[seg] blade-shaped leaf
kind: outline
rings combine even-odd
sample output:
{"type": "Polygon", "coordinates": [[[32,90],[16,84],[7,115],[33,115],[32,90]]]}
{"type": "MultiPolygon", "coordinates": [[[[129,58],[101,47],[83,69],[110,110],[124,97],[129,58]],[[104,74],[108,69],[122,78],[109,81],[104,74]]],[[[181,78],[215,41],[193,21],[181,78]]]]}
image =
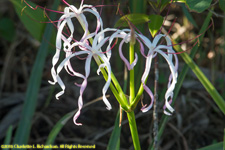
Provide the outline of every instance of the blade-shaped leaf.
{"type": "Polygon", "coordinates": [[[214,144],[198,149],[199,150],[223,150],[223,142],[218,143],[214,144]]]}
{"type": "Polygon", "coordinates": [[[119,150],[120,148],[120,141],[121,127],[119,125],[120,115],[120,111],[118,111],[118,112],[115,123],[113,132],[112,132],[107,148],[107,150],[119,150]]]}
{"type": "MultiPolygon", "coordinates": [[[[11,144],[12,134],[13,130],[13,126],[11,125],[10,125],[7,131],[6,136],[4,140],[4,145],[10,145],[11,144]]],[[[9,148],[3,148],[3,150],[9,150],[9,148]]]]}
{"type": "Polygon", "coordinates": [[[158,32],[161,27],[163,23],[163,17],[159,15],[150,15],[149,18],[151,20],[148,24],[149,29],[151,34],[152,34],[152,37],[154,37],[157,32],[158,32]]]}
{"type": "Polygon", "coordinates": [[[130,22],[135,25],[142,24],[150,21],[149,16],[145,14],[138,13],[135,13],[131,14],[125,15],[119,19],[116,23],[114,27],[129,27],[129,24],[128,23],[130,22]]]}
{"type": "Polygon", "coordinates": [[[198,26],[191,14],[186,7],[185,4],[181,4],[181,5],[183,12],[187,18],[194,26],[194,27],[198,28],[198,26]]]}
{"type": "MultiPolygon", "coordinates": [[[[39,8],[35,10],[34,10],[27,6],[24,2],[22,4],[20,0],[10,0],[13,4],[17,14],[18,15],[20,19],[23,23],[26,28],[34,38],[40,41],[41,41],[42,37],[46,24],[44,23],[39,23],[42,22],[46,22],[47,20],[47,19],[44,14],[43,10],[42,10],[39,8]]],[[[35,6],[35,4],[31,2],[29,2],[30,5],[35,6]]]]}
{"type": "Polygon", "coordinates": [[[207,7],[208,9],[210,5],[212,1],[213,0],[187,0],[186,3],[190,9],[199,13],[200,13],[207,9],[207,7]]]}
{"type": "MultiPolygon", "coordinates": [[[[27,144],[29,138],[31,126],[32,124],[31,120],[32,120],[35,110],[37,102],[39,89],[40,89],[42,75],[45,61],[46,58],[48,53],[49,43],[45,42],[45,40],[50,40],[52,34],[53,28],[52,24],[47,24],[44,35],[43,41],[38,51],[33,68],[31,74],[26,92],[26,96],[24,102],[22,114],[20,121],[17,128],[13,143],[16,144],[22,145],[23,144],[27,144]]],[[[57,8],[60,2],[61,1],[55,1],[53,6],[53,10],[57,8]]],[[[50,16],[51,18],[55,18],[56,14],[51,13],[50,16]]]]}
{"type": "Polygon", "coordinates": [[[222,10],[225,11],[225,0],[219,0],[219,5],[222,10]]]}
{"type": "Polygon", "coordinates": [[[1,18],[0,21],[0,37],[4,38],[4,39],[9,41],[12,42],[14,37],[15,37],[15,31],[14,22],[9,18],[1,18]]]}

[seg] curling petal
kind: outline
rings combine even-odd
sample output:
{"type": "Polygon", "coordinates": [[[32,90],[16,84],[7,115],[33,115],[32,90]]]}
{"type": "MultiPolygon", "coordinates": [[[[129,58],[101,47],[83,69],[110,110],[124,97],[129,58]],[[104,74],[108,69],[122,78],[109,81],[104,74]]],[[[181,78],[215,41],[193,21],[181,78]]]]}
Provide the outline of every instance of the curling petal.
{"type": "Polygon", "coordinates": [[[106,97],[106,93],[110,85],[111,81],[111,69],[110,62],[109,64],[107,57],[103,54],[101,54],[99,55],[104,62],[105,65],[107,69],[108,74],[108,78],[105,85],[104,86],[102,90],[103,96],[103,101],[107,107],[105,107],[109,110],[113,108],[112,107],[107,98],[106,97]]]}

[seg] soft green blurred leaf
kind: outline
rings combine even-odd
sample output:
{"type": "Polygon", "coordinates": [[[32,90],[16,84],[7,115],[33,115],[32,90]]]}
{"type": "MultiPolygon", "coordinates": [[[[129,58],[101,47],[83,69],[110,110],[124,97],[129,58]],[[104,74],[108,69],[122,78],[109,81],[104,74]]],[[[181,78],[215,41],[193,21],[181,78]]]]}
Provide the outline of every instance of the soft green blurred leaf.
{"type": "Polygon", "coordinates": [[[135,25],[142,24],[150,21],[149,16],[145,14],[138,13],[135,13],[131,14],[125,15],[119,19],[116,23],[114,27],[129,27],[128,21],[135,25]]]}
{"type": "Polygon", "coordinates": [[[198,149],[199,150],[223,150],[223,142],[218,143],[214,144],[198,149]]]}
{"type": "MultiPolygon", "coordinates": [[[[47,24],[43,37],[41,45],[39,48],[34,64],[32,70],[29,80],[28,86],[26,92],[25,100],[24,101],[23,108],[20,121],[19,122],[14,139],[13,144],[17,144],[22,145],[22,144],[26,145],[28,142],[30,134],[30,132],[32,124],[32,120],[35,110],[38,98],[38,95],[41,83],[43,70],[45,65],[45,61],[47,56],[49,47],[49,43],[45,41],[49,41],[52,35],[53,28],[52,24],[47,24]]],[[[57,9],[60,3],[60,1],[54,1],[53,8],[53,9],[57,9]]],[[[57,14],[53,13],[49,13],[51,18],[55,18],[57,14]]],[[[19,0],[17,0],[17,2],[22,2],[19,0]]],[[[13,150],[16,150],[16,148],[13,148],[13,150]]],[[[15,2],[15,0],[10,1],[15,2]]],[[[35,23],[38,24],[40,23],[35,23]]]]}
{"type": "Polygon", "coordinates": [[[15,35],[15,33],[14,22],[9,18],[1,18],[0,21],[0,37],[1,37],[8,41],[12,42],[15,35]]]}
{"type": "MultiPolygon", "coordinates": [[[[13,4],[17,14],[18,15],[20,19],[23,23],[26,28],[34,38],[40,41],[41,41],[45,26],[46,26],[46,23],[39,23],[42,22],[46,22],[47,20],[47,19],[44,14],[44,12],[43,10],[39,8],[35,10],[34,10],[27,6],[24,2],[22,3],[21,4],[21,0],[10,0],[13,4]]],[[[29,1],[29,4],[35,7],[35,4],[29,1]]]]}
{"type": "Polygon", "coordinates": [[[159,15],[150,15],[149,18],[151,20],[148,24],[149,29],[152,36],[153,38],[157,32],[158,32],[161,27],[163,23],[163,17],[159,15]]]}
{"type": "Polygon", "coordinates": [[[107,150],[119,150],[120,148],[120,141],[121,127],[119,127],[120,113],[120,111],[118,111],[114,127],[114,129],[111,135],[107,148],[107,150]]]}
{"type": "Polygon", "coordinates": [[[219,5],[222,10],[225,11],[225,0],[219,0],[219,5]]]}
{"type": "Polygon", "coordinates": [[[210,5],[212,1],[213,0],[187,0],[186,3],[190,9],[199,13],[200,13],[207,9],[207,7],[208,9],[210,5]]]}
{"type": "Polygon", "coordinates": [[[186,7],[185,4],[181,4],[181,5],[183,12],[187,18],[194,26],[194,27],[198,28],[197,24],[193,18],[191,14],[186,7]]]}
{"type": "MultiPolygon", "coordinates": [[[[12,134],[13,130],[13,126],[11,124],[8,128],[5,139],[4,140],[4,145],[10,145],[11,144],[12,134]]],[[[9,150],[9,148],[3,148],[3,150],[9,150]]]]}
{"type": "Polygon", "coordinates": [[[225,150],[225,130],[224,128],[224,133],[223,146],[223,150],[225,150]]]}
{"type": "MultiPolygon", "coordinates": [[[[65,115],[55,124],[50,133],[48,136],[47,140],[45,144],[47,145],[51,145],[54,144],[55,139],[56,137],[67,122],[70,118],[72,118],[76,111],[71,111],[73,112],[68,113],[65,115]]],[[[44,148],[44,150],[50,150],[53,148],[44,148]]]]}

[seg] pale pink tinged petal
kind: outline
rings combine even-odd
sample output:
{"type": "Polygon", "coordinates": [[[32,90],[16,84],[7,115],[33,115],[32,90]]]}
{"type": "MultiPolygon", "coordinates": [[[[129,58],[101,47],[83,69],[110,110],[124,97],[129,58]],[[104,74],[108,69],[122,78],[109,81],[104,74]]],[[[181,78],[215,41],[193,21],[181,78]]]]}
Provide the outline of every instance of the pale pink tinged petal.
{"type": "Polygon", "coordinates": [[[84,0],[82,0],[80,6],[81,7],[82,7],[84,0]]]}
{"type": "Polygon", "coordinates": [[[90,72],[90,68],[91,60],[93,55],[91,54],[90,53],[86,59],[85,66],[85,77],[87,78],[89,76],[90,72]]]}
{"type": "Polygon", "coordinates": [[[73,37],[74,30],[74,26],[71,19],[69,18],[70,19],[66,19],[68,27],[69,27],[70,31],[70,33],[71,33],[69,38],[67,39],[70,43],[72,41],[73,37]]]}
{"type": "MultiPolygon", "coordinates": [[[[172,97],[169,101],[169,104],[173,103],[172,102],[172,97]]],[[[164,105],[163,107],[164,111],[166,109],[166,105],[164,105]]]]}
{"type": "Polygon", "coordinates": [[[169,57],[163,52],[159,50],[156,51],[161,54],[166,60],[168,64],[171,71],[172,76],[173,80],[170,86],[167,90],[165,96],[165,104],[167,109],[171,112],[175,111],[174,110],[171,106],[168,101],[168,98],[171,97],[172,99],[173,95],[173,91],[175,87],[175,85],[177,81],[177,71],[175,70],[175,66],[173,64],[172,60],[169,60],[169,57]]]}
{"type": "Polygon", "coordinates": [[[140,47],[140,51],[142,55],[146,58],[147,57],[144,53],[144,47],[142,43],[138,38],[137,40],[139,43],[140,47]]]}
{"type": "Polygon", "coordinates": [[[116,37],[117,39],[117,37],[119,34],[120,30],[116,29],[106,28],[108,29],[105,29],[100,32],[96,35],[96,38],[97,40],[94,41],[97,41],[98,40],[98,44],[99,43],[104,39],[104,33],[108,31],[117,31],[115,32],[114,32],[111,36],[106,38],[109,42],[108,47],[107,45],[106,52],[105,50],[108,60],[110,60],[111,56],[112,51],[111,53],[111,46],[112,42],[116,37]]]}
{"type": "Polygon", "coordinates": [[[55,97],[56,97],[57,101],[58,100],[60,96],[64,94],[65,90],[65,84],[64,84],[59,76],[57,76],[57,81],[62,90],[58,93],[57,93],[55,97]]]}
{"type": "Polygon", "coordinates": [[[136,65],[137,61],[138,57],[137,59],[137,55],[135,52],[135,59],[132,63],[131,65],[129,62],[124,56],[122,52],[122,46],[126,39],[126,36],[121,42],[119,46],[119,54],[121,58],[125,64],[128,70],[132,70],[135,65],[136,65]]]}
{"type": "Polygon", "coordinates": [[[144,113],[150,110],[152,107],[154,101],[154,97],[152,92],[143,82],[143,87],[144,89],[150,97],[151,98],[151,102],[147,108],[145,104],[144,107],[141,108],[141,111],[144,113]]]}
{"type": "Polygon", "coordinates": [[[53,81],[48,81],[49,83],[53,85],[57,82],[56,75],[55,66],[59,59],[60,54],[60,50],[58,49],[56,49],[56,52],[52,59],[52,65],[53,65],[51,69],[51,74],[53,78],[53,81]]]}
{"type": "Polygon", "coordinates": [[[97,74],[100,75],[101,69],[101,68],[105,68],[106,66],[106,64],[104,63],[102,64],[100,64],[97,71],[97,74]]]}
{"type": "Polygon", "coordinates": [[[151,45],[153,45],[151,41],[146,37],[142,35],[138,34],[138,36],[141,42],[142,41],[148,49],[147,56],[144,51],[144,46],[143,49],[142,48],[141,53],[145,58],[150,56],[153,52],[152,48],[153,46],[151,45]]]}
{"type": "Polygon", "coordinates": [[[87,79],[90,73],[90,66],[91,62],[92,54],[89,54],[89,55],[86,60],[85,67],[85,75],[86,77],[81,85],[80,91],[80,95],[78,101],[78,110],[76,114],[74,116],[73,120],[76,125],[82,125],[81,123],[77,123],[76,121],[77,119],[80,115],[83,104],[83,97],[82,99],[83,93],[87,85],[87,79]]]}
{"type": "MultiPolygon", "coordinates": [[[[173,48],[171,46],[163,45],[159,45],[155,47],[154,50],[160,49],[158,50],[166,49],[168,51],[173,51],[173,48]]],[[[171,54],[170,53],[170,55],[171,55],[171,54]]]]}
{"type": "Polygon", "coordinates": [[[145,66],[145,70],[142,76],[141,81],[143,83],[145,83],[145,79],[146,80],[148,76],[150,71],[151,65],[153,54],[151,54],[151,55],[147,57],[145,66]]]}
{"type": "Polygon", "coordinates": [[[79,87],[81,87],[81,84],[75,82],[74,84],[79,87]]]}
{"type": "Polygon", "coordinates": [[[82,51],[74,53],[73,54],[68,57],[67,57],[61,62],[57,68],[57,70],[56,79],[58,83],[62,89],[62,91],[57,94],[56,95],[56,99],[58,99],[58,97],[62,95],[64,93],[65,87],[65,86],[62,81],[60,77],[59,78],[59,74],[67,61],[73,57],[79,55],[83,54],[87,54],[89,53],[85,51],[82,51]]]}
{"type": "Polygon", "coordinates": [[[156,47],[158,43],[162,36],[163,37],[165,36],[162,34],[158,34],[154,39],[152,43],[152,46],[155,47],[156,47]]]}
{"type": "Polygon", "coordinates": [[[100,50],[103,45],[108,41],[108,37],[104,38],[95,48],[94,46],[95,50],[96,51],[100,50]]]}
{"type": "Polygon", "coordinates": [[[75,16],[79,15],[80,11],[74,6],[73,5],[69,5],[69,7],[68,8],[75,14],[73,15],[77,15],[75,16]]]}
{"type": "Polygon", "coordinates": [[[101,30],[103,30],[103,23],[101,18],[100,15],[95,8],[92,8],[92,10],[90,9],[84,9],[83,12],[89,12],[96,16],[97,22],[97,24],[95,32],[96,34],[98,32],[101,27],[101,30]]]}
{"type": "Polygon", "coordinates": [[[62,32],[61,34],[64,25],[66,24],[66,21],[63,21],[63,22],[60,26],[57,33],[56,42],[56,52],[52,59],[52,67],[51,72],[53,79],[53,81],[49,81],[50,84],[55,84],[57,82],[56,75],[55,66],[57,63],[59,59],[60,55],[60,53],[62,45],[61,39],[62,35],[62,32]]]}
{"type": "Polygon", "coordinates": [[[138,56],[136,52],[135,54],[135,58],[131,65],[130,64],[130,69],[128,70],[132,70],[137,63],[138,59],[138,56]]]}
{"type": "Polygon", "coordinates": [[[65,66],[65,70],[68,71],[66,72],[72,76],[74,76],[79,77],[84,79],[86,77],[80,73],[79,73],[75,71],[74,72],[73,66],[72,68],[70,61],[69,63],[69,60],[65,66]]]}
{"type": "Polygon", "coordinates": [[[145,90],[150,97],[151,98],[151,102],[149,106],[147,108],[145,104],[144,108],[143,106],[141,110],[142,112],[146,112],[150,109],[151,109],[154,99],[154,97],[152,92],[145,84],[145,82],[149,74],[151,66],[152,59],[153,55],[151,55],[147,57],[145,66],[145,70],[142,76],[141,81],[143,85],[144,90],[145,90]]]}
{"type": "MultiPolygon", "coordinates": [[[[67,72],[69,75],[79,77],[84,79],[86,77],[80,73],[79,73],[75,71],[74,70],[70,62],[70,58],[65,64],[64,67],[67,72]]],[[[68,51],[70,51],[66,53],[66,57],[68,57],[72,54],[71,49],[74,48],[69,46],[68,51]]]]}
{"type": "Polygon", "coordinates": [[[89,31],[88,27],[88,23],[85,16],[83,15],[85,14],[80,14],[77,18],[83,28],[84,32],[84,33],[80,41],[83,42],[88,34],[88,29],[89,31]]]}
{"type": "Polygon", "coordinates": [[[169,116],[173,115],[172,114],[165,110],[164,109],[164,114],[169,116]]]}
{"type": "Polygon", "coordinates": [[[107,98],[106,97],[106,93],[110,85],[111,81],[111,67],[109,62],[107,58],[104,54],[101,54],[99,55],[103,61],[105,65],[103,66],[106,66],[108,75],[108,77],[107,81],[102,90],[103,96],[103,101],[107,107],[106,108],[106,109],[111,110],[112,108],[112,107],[107,98]]]}
{"type": "Polygon", "coordinates": [[[78,101],[78,110],[74,116],[73,118],[74,124],[79,125],[83,125],[81,123],[77,123],[77,121],[76,121],[80,115],[81,114],[81,110],[83,106],[83,97],[82,99],[83,93],[87,85],[87,79],[85,78],[81,86],[80,91],[80,95],[78,101]]]}
{"type": "Polygon", "coordinates": [[[98,46],[96,45],[104,39],[104,36],[105,32],[112,31],[116,31],[116,29],[108,28],[105,29],[101,31],[97,34],[96,35],[93,41],[92,46],[93,47],[98,46]]]}

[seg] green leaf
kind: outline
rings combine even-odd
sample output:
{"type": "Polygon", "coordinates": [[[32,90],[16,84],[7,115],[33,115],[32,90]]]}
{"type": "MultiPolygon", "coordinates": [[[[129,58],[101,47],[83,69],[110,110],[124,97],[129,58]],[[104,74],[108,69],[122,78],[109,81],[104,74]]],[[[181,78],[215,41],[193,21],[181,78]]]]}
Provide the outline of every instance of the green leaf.
{"type": "Polygon", "coordinates": [[[119,19],[116,23],[114,27],[129,27],[129,24],[128,23],[130,22],[135,25],[142,24],[150,21],[149,16],[145,14],[138,13],[135,13],[131,14],[125,15],[119,19]]]}
{"type": "Polygon", "coordinates": [[[120,115],[120,111],[118,111],[114,127],[114,129],[111,135],[107,148],[107,150],[119,150],[120,148],[120,141],[121,127],[119,127],[119,121],[120,115]]]}
{"type": "MultiPolygon", "coordinates": [[[[67,122],[70,118],[72,118],[76,111],[71,111],[73,112],[68,113],[61,118],[56,124],[53,128],[48,136],[47,140],[45,145],[50,145],[54,144],[55,139],[56,137],[67,122]]],[[[51,150],[51,148],[44,148],[44,150],[51,150]]]]}
{"type": "Polygon", "coordinates": [[[199,13],[200,13],[209,8],[210,4],[211,4],[212,0],[187,0],[186,3],[190,9],[199,13]]]}
{"type": "Polygon", "coordinates": [[[193,18],[191,14],[185,6],[185,4],[181,4],[181,5],[183,12],[187,18],[194,26],[194,27],[198,28],[198,26],[194,19],[193,18]]]}
{"type": "Polygon", "coordinates": [[[12,42],[15,35],[15,33],[14,22],[9,18],[1,18],[0,21],[0,37],[1,37],[8,41],[12,42]]]}
{"type": "MultiPolygon", "coordinates": [[[[44,14],[44,12],[43,10],[39,8],[35,10],[34,10],[29,7],[24,3],[21,3],[21,0],[10,0],[13,4],[17,14],[18,15],[20,19],[23,23],[26,28],[34,38],[40,41],[41,41],[42,37],[46,24],[47,23],[39,23],[42,22],[46,22],[47,20],[47,19],[44,14]]],[[[35,7],[35,4],[29,1],[29,4],[35,7]]]]}
{"type": "Polygon", "coordinates": [[[225,150],[225,130],[224,128],[224,133],[223,146],[223,150],[225,150]]]}
{"type": "MultiPolygon", "coordinates": [[[[10,125],[7,131],[6,136],[4,140],[4,145],[10,145],[11,144],[12,134],[13,130],[13,126],[11,125],[10,125]]],[[[9,150],[9,148],[3,148],[3,150],[9,150]]]]}
{"type": "Polygon", "coordinates": [[[214,144],[198,149],[199,150],[223,150],[223,142],[218,143],[214,144]]]}
{"type": "MultiPolygon", "coordinates": [[[[49,47],[49,43],[46,42],[46,40],[50,40],[52,34],[53,28],[52,24],[47,24],[44,34],[44,38],[43,38],[41,46],[39,48],[38,53],[36,57],[29,81],[27,91],[26,89],[26,94],[23,106],[23,108],[20,121],[19,120],[18,128],[17,128],[13,143],[16,144],[22,145],[22,144],[26,145],[28,142],[31,127],[32,123],[32,119],[34,114],[37,102],[39,90],[40,88],[42,75],[45,62],[48,52],[49,47]]],[[[55,1],[53,5],[53,9],[57,9],[60,3],[60,1],[55,1]]],[[[56,13],[50,13],[50,18],[54,18],[56,17],[56,13]]]]}
{"type": "Polygon", "coordinates": [[[225,0],[219,0],[219,5],[222,10],[225,11],[225,0]]]}
{"type": "Polygon", "coordinates": [[[150,15],[149,18],[151,20],[148,24],[149,29],[151,34],[152,34],[152,37],[154,37],[157,32],[158,32],[161,27],[163,23],[163,17],[159,15],[150,15]]]}

